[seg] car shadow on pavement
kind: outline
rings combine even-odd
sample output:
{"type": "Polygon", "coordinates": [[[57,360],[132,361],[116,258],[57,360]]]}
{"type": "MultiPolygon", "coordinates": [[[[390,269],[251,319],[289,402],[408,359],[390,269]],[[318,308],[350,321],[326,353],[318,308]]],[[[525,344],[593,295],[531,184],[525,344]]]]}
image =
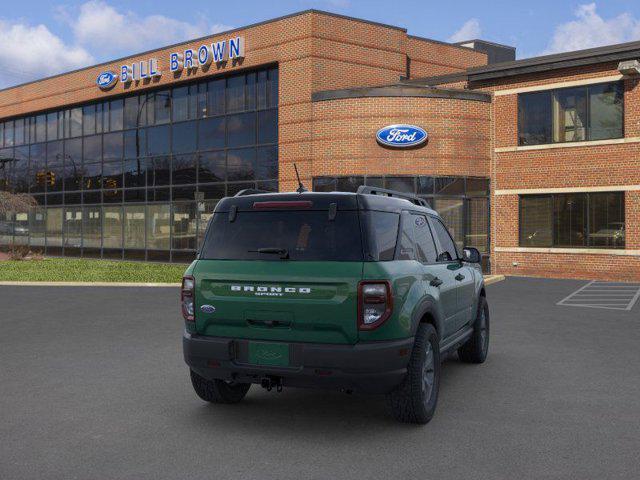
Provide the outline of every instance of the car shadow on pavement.
{"type": "MultiPolygon", "coordinates": [[[[366,430],[371,435],[374,431],[383,432],[391,428],[404,429],[417,427],[396,422],[387,410],[384,395],[348,394],[330,390],[312,389],[286,388],[279,393],[274,390],[268,392],[257,385],[253,385],[247,396],[239,405],[211,405],[201,402],[196,398],[191,408],[184,410],[187,415],[186,420],[192,428],[210,428],[212,432],[221,427],[234,427],[240,432],[246,429],[255,434],[257,428],[273,434],[288,434],[306,432],[310,435],[333,432],[340,432],[341,437],[348,431],[360,435],[366,430]],[[377,431],[376,427],[385,427],[377,431]]],[[[444,395],[442,389],[456,382],[457,372],[468,366],[460,363],[454,355],[443,362],[443,374],[440,395],[444,395]]],[[[440,401],[433,422],[445,409],[445,402],[440,401]]]]}

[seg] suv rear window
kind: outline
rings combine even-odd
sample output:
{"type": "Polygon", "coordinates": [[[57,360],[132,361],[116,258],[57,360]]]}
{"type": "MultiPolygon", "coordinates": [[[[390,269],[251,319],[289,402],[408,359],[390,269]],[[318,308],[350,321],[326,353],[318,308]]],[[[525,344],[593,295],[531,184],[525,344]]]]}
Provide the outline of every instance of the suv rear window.
{"type": "Polygon", "coordinates": [[[225,212],[215,213],[209,227],[200,258],[205,259],[228,260],[280,260],[281,254],[259,253],[257,249],[275,249],[286,250],[290,260],[309,261],[363,261],[363,253],[360,226],[357,211],[339,211],[333,221],[329,220],[327,211],[286,211],[239,212],[233,222],[229,222],[229,214],[225,212]]]}

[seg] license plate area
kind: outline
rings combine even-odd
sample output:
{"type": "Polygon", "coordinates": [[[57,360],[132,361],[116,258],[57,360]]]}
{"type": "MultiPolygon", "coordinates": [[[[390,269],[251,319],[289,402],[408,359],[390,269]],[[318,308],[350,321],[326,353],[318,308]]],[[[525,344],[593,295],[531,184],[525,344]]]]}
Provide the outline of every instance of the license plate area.
{"type": "Polygon", "coordinates": [[[285,343],[252,342],[248,342],[248,363],[254,365],[286,367],[290,366],[290,360],[289,356],[290,348],[289,344],[285,343]]]}

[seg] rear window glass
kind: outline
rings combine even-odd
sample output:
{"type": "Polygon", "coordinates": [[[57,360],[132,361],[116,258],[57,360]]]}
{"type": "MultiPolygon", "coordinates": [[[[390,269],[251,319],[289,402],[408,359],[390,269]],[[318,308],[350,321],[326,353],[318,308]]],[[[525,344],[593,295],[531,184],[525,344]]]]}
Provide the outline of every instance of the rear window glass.
{"type": "Polygon", "coordinates": [[[311,261],[363,261],[363,253],[358,213],[354,211],[339,211],[333,221],[328,220],[328,211],[284,211],[238,212],[235,221],[230,222],[228,213],[222,212],[214,214],[203,247],[200,258],[205,259],[234,260],[271,260],[280,261],[282,256],[281,252],[271,254],[268,250],[285,250],[290,260],[311,261]]]}

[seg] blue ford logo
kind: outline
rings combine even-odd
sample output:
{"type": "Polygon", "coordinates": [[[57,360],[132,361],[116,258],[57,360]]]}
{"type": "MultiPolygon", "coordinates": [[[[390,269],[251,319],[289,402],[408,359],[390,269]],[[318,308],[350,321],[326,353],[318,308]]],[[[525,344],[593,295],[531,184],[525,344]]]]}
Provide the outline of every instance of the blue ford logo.
{"type": "Polygon", "coordinates": [[[204,313],[210,314],[215,312],[216,308],[215,307],[211,305],[205,304],[200,307],[201,311],[204,313]]]}
{"type": "Polygon", "coordinates": [[[426,142],[428,136],[426,131],[419,127],[411,125],[398,124],[384,127],[377,132],[376,137],[378,142],[384,145],[397,148],[403,148],[414,147],[426,142]]]}
{"type": "Polygon", "coordinates": [[[97,86],[101,89],[105,90],[110,88],[116,83],[118,78],[117,75],[110,71],[106,71],[97,76],[96,82],[97,86]]]}

